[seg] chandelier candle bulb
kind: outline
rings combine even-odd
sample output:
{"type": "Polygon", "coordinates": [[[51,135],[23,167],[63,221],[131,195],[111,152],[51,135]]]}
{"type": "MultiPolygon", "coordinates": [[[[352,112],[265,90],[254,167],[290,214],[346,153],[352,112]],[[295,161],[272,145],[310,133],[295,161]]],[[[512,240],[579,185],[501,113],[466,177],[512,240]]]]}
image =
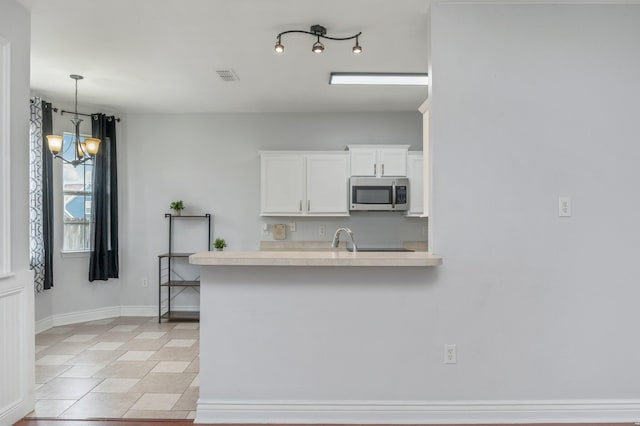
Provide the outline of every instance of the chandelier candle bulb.
{"type": "Polygon", "coordinates": [[[80,141],[80,142],[76,144],[76,150],[77,156],[80,160],[81,159],[84,157],[86,151],[84,142],[80,141]]]}
{"type": "Polygon", "coordinates": [[[94,156],[98,153],[100,143],[100,139],[94,138],[85,138],[84,144],[86,148],[86,153],[87,151],[90,155],[94,156]]]}
{"type": "Polygon", "coordinates": [[[54,155],[60,153],[62,149],[63,140],[62,136],[56,135],[48,135],[46,136],[47,140],[49,149],[54,155]]]}

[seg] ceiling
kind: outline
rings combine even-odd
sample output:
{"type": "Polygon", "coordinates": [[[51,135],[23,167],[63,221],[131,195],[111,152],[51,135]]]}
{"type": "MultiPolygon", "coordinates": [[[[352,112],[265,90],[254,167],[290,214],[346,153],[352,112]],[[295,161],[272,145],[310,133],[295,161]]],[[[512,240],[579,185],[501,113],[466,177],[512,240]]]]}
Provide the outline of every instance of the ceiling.
{"type": "Polygon", "coordinates": [[[429,0],[112,0],[99,2],[92,0],[21,0],[32,12],[31,86],[33,93],[60,103],[73,101],[74,83],[68,74],[81,74],[86,78],[79,82],[79,103],[121,113],[273,112],[314,111],[413,111],[428,97],[426,87],[376,86],[329,86],[329,72],[427,72],[427,25],[429,0]],[[287,52],[281,55],[274,54],[273,47],[278,33],[290,29],[307,29],[314,24],[325,25],[330,36],[343,37],[362,31],[360,41],[364,52],[357,56],[352,54],[353,41],[325,41],[325,53],[311,53],[312,35],[288,34],[282,38],[287,52]],[[216,70],[235,70],[240,81],[224,82],[217,76],[216,70]]]}

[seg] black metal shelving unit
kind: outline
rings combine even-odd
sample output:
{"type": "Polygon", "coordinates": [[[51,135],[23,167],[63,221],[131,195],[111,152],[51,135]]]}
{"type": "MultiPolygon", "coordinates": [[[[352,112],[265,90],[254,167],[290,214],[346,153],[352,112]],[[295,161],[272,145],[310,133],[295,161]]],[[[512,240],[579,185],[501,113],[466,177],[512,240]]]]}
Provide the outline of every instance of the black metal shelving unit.
{"type": "Polygon", "coordinates": [[[192,253],[179,252],[173,252],[173,220],[201,220],[206,219],[207,223],[207,243],[206,250],[211,251],[211,214],[207,213],[200,215],[181,215],[179,216],[166,213],[164,217],[169,219],[169,235],[168,252],[158,255],[158,312],[159,324],[164,320],[171,321],[199,321],[199,311],[177,311],[171,309],[171,302],[177,295],[188,289],[193,289],[199,293],[200,280],[184,280],[176,277],[174,262],[187,260],[192,253]],[[163,288],[166,288],[167,298],[167,308],[163,313],[162,298],[163,288]],[[166,267],[166,280],[163,282],[163,267],[166,267]],[[172,287],[178,289],[172,296],[172,287]]]}

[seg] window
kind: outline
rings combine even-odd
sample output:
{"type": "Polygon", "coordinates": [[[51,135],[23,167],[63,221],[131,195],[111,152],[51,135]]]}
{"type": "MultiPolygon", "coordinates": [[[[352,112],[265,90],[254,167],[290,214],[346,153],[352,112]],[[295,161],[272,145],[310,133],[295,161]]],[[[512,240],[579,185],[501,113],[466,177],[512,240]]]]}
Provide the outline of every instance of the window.
{"type": "MultiPolygon", "coordinates": [[[[63,163],[63,187],[64,207],[63,212],[64,234],[63,251],[89,251],[91,247],[90,237],[91,231],[91,210],[92,202],[93,161],[90,160],[76,167],[63,163]]],[[[70,161],[74,159],[74,135],[70,133],[63,133],[63,157],[70,161]]],[[[81,140],[90,136],[81,134],[81,140]]]]}

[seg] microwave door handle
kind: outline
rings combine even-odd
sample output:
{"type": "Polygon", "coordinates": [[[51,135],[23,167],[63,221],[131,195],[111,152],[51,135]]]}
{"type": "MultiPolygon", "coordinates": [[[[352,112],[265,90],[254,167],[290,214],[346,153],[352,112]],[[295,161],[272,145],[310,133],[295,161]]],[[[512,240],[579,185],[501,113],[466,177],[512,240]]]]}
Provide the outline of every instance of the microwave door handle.
{"type": "Polygon", "coordinates": [[[392,209],[395,209],[396,197],[396,184],[394,180],[392,183],[392,209]]]}

